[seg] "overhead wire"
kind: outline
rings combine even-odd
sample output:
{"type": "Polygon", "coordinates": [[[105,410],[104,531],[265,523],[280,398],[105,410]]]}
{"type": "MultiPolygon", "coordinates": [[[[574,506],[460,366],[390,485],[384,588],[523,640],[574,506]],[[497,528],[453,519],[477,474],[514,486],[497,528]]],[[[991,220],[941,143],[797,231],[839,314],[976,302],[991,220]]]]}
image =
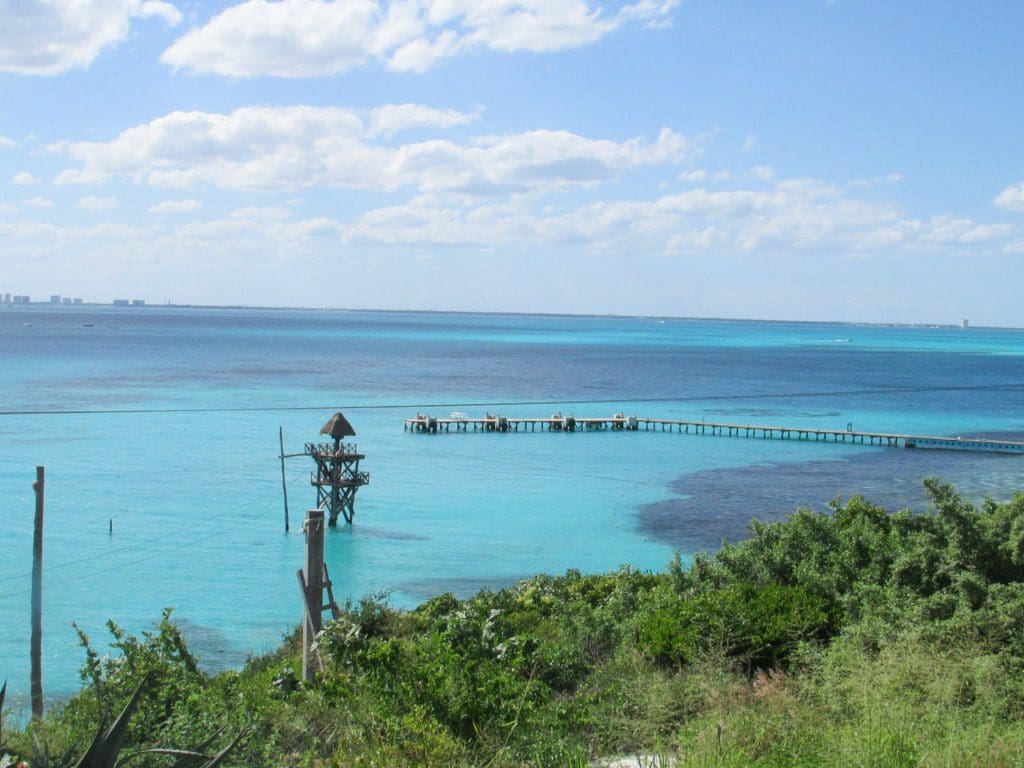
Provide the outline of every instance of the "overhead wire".
{"type": "MultiPolygon", "coordinates": [[[[628,403],[653,403],[731,401],[857,396],[929,392],[1024,391],[1024,383],[1000,383],[998,384],[870,387],[857,389],[743,394],[702,395],[698,394],[668,397],[620,398],[628,403]]],[[[81,415],[160,414],[324,411],[338,409],[338,405],[324,405],[134,408],[36,410],[32,409],[0,410],[0,417],[35,417],[81,415]]],[[[52,565],[47,570],[65,571],[76,566],[126,551],[152,550],[159,542],[191,532],[197,533],[169,549],[164,548],[137,559],[85,574],[82,578],[88,578],[147,561],[195,543],[212,526],[220,522],[211,517],[181,526],[127,546],[52,565]]],[[[345,410],[413,410],[420,411],[436,408],[557,406],[609,404],[620,401],[612,398],[576,398],[570,399],[459,401],[349,404],[342,406],[345,410]]],[[[478,454],[468,458],[479,466],[499,466],[501,462],[478,454]]],[[[3,575],[0,584],[27,578],[29,572],[3,575]]],[[[27,594],[27,591],[0,594],[0,601],[27,594]]],[[[307,470],[299,470],[289,478],[293,484],[307,474],[307,470]]],[[[621,478],[593,475],[593,478],[626,483],[631,482],[621,478]]],[[[280,503],[280,499],[268,499],[259,510],[264,511],[274,504],[280,503]]],[[[580,477],[592,475],[579,473],[580,477]]]]}
{"type": "MultiPolygon", "coordinates": [[[[111,555],[131,551],[148,551],[152,553],[127,562],[121,562],[104,569],[92,570],[75,577],[79,581],[87,579],[151,560],[203,540],[211,528],[221,524],[221,520],[211,516],[192,522],[113,550],[105,550],[73,560],[63,561],[47,565],[47,573],[66,573],[75,566],[101,559],[109,559],[111,555]],[[161,546],[159,542],[191,532],[193,534],[170,547],[161,546]]],[[[28,578],[31,574],[30,570],[20,573],[6,574],[0,578],[0,584],[16,582],[28,578]]],[[[273,505],[282,503],[279,495],[277,498],[268,498],[261,507],[255,508],[255,512],[265,512],[273,505]]],[[[30,594],[29,589],[15,592],[0,593],[0,601],[30,594]]],[[[294,473],[290,479],[293,483],[299,481],[302,476],[308,474],[304,469],[294,473]]]]}
{"type": "Polygon", "coordinates": [[[33,416],[173,414],[327,411],[342,407],[346,410],[403,410],[463,407],[530,406],[552,406],[606,404],[619,402],[640,403],[732,401],[861,396],[933,392],[1024,391],[1024,382],[1006,382],[994,384],[921,386],[913,385],[834,390],[812,390],[739,394],[693,394],[672,396],[579,398],[564,399],[464,401],[456,400],[431,402],[293,405],[286,406],[276,405],[130,408],[28,409],[0,410],[0,417],[33,416]]]}

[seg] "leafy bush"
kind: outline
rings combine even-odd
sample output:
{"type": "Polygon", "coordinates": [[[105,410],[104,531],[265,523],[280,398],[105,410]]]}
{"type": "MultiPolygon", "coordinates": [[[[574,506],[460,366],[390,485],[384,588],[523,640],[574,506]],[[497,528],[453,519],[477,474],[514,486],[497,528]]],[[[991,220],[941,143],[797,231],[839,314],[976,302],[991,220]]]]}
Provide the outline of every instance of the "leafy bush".
{"type": "Polygon", "coordinates": [[[735,658],[747,669],[772,668],[785,664],[800,643],[827,636],[830,624],[829,616],[822,601],[802,586],[761,585],[738,583],[689,597],[670,596],[640,620],[639,637],[641,643],[659,662],[686,664],[705,654],[716,653],[735,658]]]}

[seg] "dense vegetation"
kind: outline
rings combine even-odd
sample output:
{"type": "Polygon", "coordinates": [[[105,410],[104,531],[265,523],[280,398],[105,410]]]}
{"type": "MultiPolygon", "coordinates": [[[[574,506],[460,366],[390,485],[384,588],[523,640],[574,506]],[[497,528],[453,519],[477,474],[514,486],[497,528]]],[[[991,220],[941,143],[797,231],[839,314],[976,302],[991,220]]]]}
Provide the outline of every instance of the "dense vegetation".
{"type": "Polygon", "coordinates": [[[135,752],[147,746],[197,746],[214,751],[245,734],[221,764],[255,766],[583,766],[602,756],[646,754],[646,765],[790,766],[1024,766],[1024,496],[975,508],[940,481],[927,480],[934,510],[891,514],[857,497],[822,514],[802,509],[780,524],[754,524],[751,538],[654,575],[626,568],[606,575],[543,576],[464,600],[443,594],[410,611],[392,610],[380,596],[350,606],[324,632],[318,644],[326,667],[314,686],[300,684],[298,640],[290,637],[276,653],[252,660],[242,670],[209,677],[201,671],[167,614],[153,632],[135,639],[111,624],[117,655],[102,658],[87,645],[83,691],[58,711],[23,730],[5,728],[1,753],[19,754],[35,768],[87,746],[99,725],[109,723],[140,683],[146,688],[125,735],[121,761],[140,766],[174,764],[168,755],[135,752]]]}

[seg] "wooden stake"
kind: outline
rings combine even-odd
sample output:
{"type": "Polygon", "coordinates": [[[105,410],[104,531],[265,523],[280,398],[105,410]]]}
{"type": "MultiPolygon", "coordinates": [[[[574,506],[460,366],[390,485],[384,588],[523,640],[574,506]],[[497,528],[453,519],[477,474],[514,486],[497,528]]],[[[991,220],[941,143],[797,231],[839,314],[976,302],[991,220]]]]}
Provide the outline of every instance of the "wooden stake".
{"type": "Polygon", "coordinates": [[[41,664],[42,650],[42,570],[45,470],[44,466],[37,466],[37,478],[33,486],[36,498],[33,544],[32,586],[31,605],[31,700],[32,718],[37,719],[43,717],[43,697],[41,664]]]}
{"type": "Polygon", "coordinates": [[[284,509],[285,531],[289,532],[289,515],[286,483],[285,468],[285,460],[283,440],[283,427],[279,427],[280,455],[281,468],[282,486],[284,502],[284,509]]]}
{"type": "Polygon", "coordinates": [[[311,647],[322,627],[323,596],[324,588],[324,514],[322,509],[307,510],[304,527],[306,538],[306,561],[302,579],[305,588],[304,601],[303,642],[303,680],[309,682],[314,679],[316,671],[316,659],[311,647]]]}

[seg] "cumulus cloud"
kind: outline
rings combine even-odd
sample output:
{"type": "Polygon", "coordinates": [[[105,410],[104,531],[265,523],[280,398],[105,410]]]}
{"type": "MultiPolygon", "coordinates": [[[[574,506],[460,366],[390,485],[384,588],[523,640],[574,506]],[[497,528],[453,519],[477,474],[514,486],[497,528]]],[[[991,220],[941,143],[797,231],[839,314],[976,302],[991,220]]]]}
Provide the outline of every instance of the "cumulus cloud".
{"type": "Polygon", "coordinates": [[[17,186],[32,186],[40,183],[40,180],[29,172],[22,171],[14,175],[11,180],[11,183],[17,186]]]}
{"type": "Polygon", "coordinates": [[[390,137],[397,133],[409,130],[430,128],[443,129],[468,124],[478,119],[478,115],[463,113],[453,110],[439,110],[422,105],[408,104],[387,105],[371,110],[367,126],[367,134],[373,136],[390,137]]]}
{"type": "Polygon", "coordinates": [[[107,197],[87,196],[82,198],[76,203],[76,207],[93,212],[99,212],[111,210],[119,206],[119,200],[115,197],[107,197]]]}
{"type": "Polygon", "coordinates": [[[26,205],[37,208],[51,208],[55,205],[53,201],[47,198],[41,197],[34,197],[24,201],[26,205]]]}
{"type": "Polygon", "coordinates": [[[202,207],[202,203],[198,200],[192,199],[184,199],[180,200],[166,200],[148,207],[148,212],[155,215],[179,214],[192,212],[198,210],[202,207]]]}
{"type": "Polygon", "coordinates": [[[19,145],[18,143],[12,139],[1,134],[0,135],[0,148],[11,148],[19,145]]]}
{"type": "Polygon", "coordinates": [[[1001,192],[995,199],[994,204],[1001,209],[1014,212],[1024,212],[1024,182],[1014,187],[1008,187],[1001,192]]]}
{"type": "Polygon", "coordinates": [[[443,191],[471,195],[505,194],[594,185],[639,166],[678,163],[695,151],[695,142],[664,128],[653,142],[639,137],[620,142],[588,138],[566,131],[537,130],[518,134],[476,137],[462,142],[436,138],[393,146],[380,140],[409,127],[448,125],[471,121],[472,116],[402,105],[373,111],[367,119],[352,110],[306,106],[242,108],[230,114],[175,112],[127,130],[110,142],[62,143],[50,148],[78,160],[81,166],[62,171],[56,183],[97,183],[117,176],[156,187],[182,189],[202,185],[242,190],[272,190],[329,187],[387,190],[410,187],[423,191],[443,191]]]}
{"type": "Polygon", "coordinates": [[[1,3],[3,23],[0,27],[0,71],[26,75],[54,75],[78,68],[87,68],[101,52],[126,38],[135,19],[156,16],[173,26],[180,22],[181,14],[172,4],[157,0],[33,0],[6,0],[1,3]]]}
{"type": "Polygon", "coordinates": [[[564,210],[536,209],[527,200],[513,199],[473,206],[447,204],[442,196],[421,194],[407,203],[372,210],[344,229],[346,242],[411,247],[527,247],[536,242],[616,253],[659,253],[670,255],[723,252],[765,256],[789,255],[797,252],[840,254],[919,252],[946,253],[951,246],[967,250],[986,247],[1011,248],[1020,231],[1014,226],[981,224],[965,218],[935,217],[927,220],[903,219],[894,206],[856,199],[838,186],[807,179],[785,179],[774,182],[770,188],[717,190],[696,188],[647,200],[604,200],[564,210]]]}
{"type": "Polygon", "coordinates": [[[590,44],[626,24],[638,23],[646,27],[665,26],[679,0],[639,0],[607,13],[590,0],[399,0],[248,0],[223,10],[204,25],[190,30],[163,53],[162,62],[194,72],[244,78],[264,75],[293,78],[339,74],[370,62],[381,62],[393,70],[422,73],[442,59],[483,50],[549,52],[590,44]]]}
{"type": "Polygon", "coordinates": [[[961,217],[957,218],[946,216],[935,216],[930,219],[927,230],[921,237],[922,242],[939,246],[962,245],[987,242],[1004,239],[1012,235],[1016,230],[1015,226],[1006,224],[990,225],[980,225],[968,218],[961,217]]]}
{"type": "MultiPolygon", "coordinates": [[[[858,197],[849,187],[808,179],[777,178],[768,183],[738,178],[731,188],[683,186],[647,199],[626,192],[620,199],[598,199],[589,195],[502,195],[468,198],[442,191],[418,190],[394,203],[352,213],[346,204],[334,216],[308,212],[299,200],[268,204],[265,196],[222,217],[153,218],[145,226],[127,227],[107,222],[93,227],[63,227],[33,216],[0,217],[0,242],[13,258],[49,259],[53,264],[88,257],[90,270],[98,257],[117,269],[118,262],[134,263],[142,252],[170,278],[202,253],[204,270],[220,270],[224,277],[208,300],[224,301],[224,289],[238,290],[237,300],[254,298],[233,276],[259,274],[276,287],[265,289],[266,300],[282,301],[278,291],[297,274],[341,274],[353,280],[384,258],[389,268],[415,270],[414,257],[425,254],[450,281],[460,274],[455,267],[496,253],[529,254],[542,247],[553,259],[564,253],[594,256],[596,264],[630,264],[640,257],[680,270],[699,259],[711,263],[726,258],[763,270],[796,259],[809,266],[818,258],[852,258],[881,266],[911,254],[937,259],[1020,253],[1024,242],[1020,227],[976,221],[965,217],[908,218],[896,206],[858,197]]],[[[157,204],[166,212],[183,199],[157,204]]]]}

